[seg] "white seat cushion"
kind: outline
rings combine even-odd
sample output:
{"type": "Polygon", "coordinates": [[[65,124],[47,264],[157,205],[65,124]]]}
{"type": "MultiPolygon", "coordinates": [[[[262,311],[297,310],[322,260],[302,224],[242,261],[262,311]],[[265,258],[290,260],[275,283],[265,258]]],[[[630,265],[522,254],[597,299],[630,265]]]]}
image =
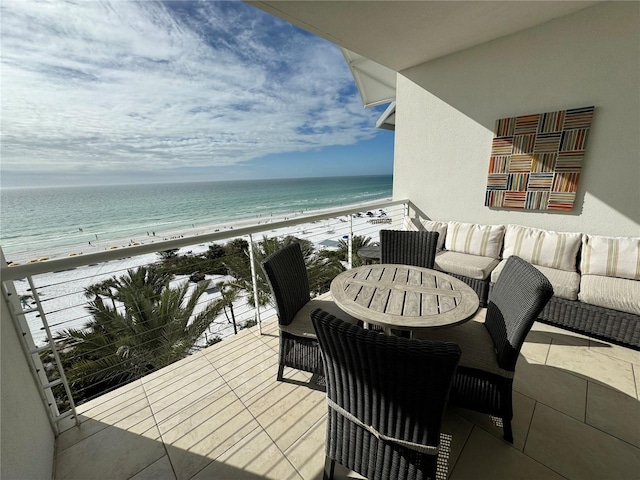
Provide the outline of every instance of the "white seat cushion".
{"type": "MultiPolygon", "coordinates": [[[[566,271],[538,265],[532,265],[548,278],[554,290],[554,296],[570,300],[577,300],[580,286],[580,274],[576,272],[566,271]]],[[[496,283],[503,268],[506,263],[506,258],[491,272],[491,282],[496,283]]]]}
{"type": "Polygon", "coordinates": [[[579,298],[581,302],[634,314],[640,315],[640,281],[621,278],[595,275],[582,275],[581,280],[579,298]]]}
{"type": "Polygon", "coordinates": [[[413,338],[432,341],[447,341],[456,343],[460,346],[462,353],[459,365],[463,367],[473,368],[496,374],[508,378],[513,378],[513,372],[499,368],[497,356],[492,338],[484,325],[484,321],[486,313],[486,307],[478,311],[474,318],[462,324],[445,328],[436,328],[417,330],[413,332],[413,338]]]}
{"type": "Polygon", "coordinates": [[[317,339],[316,334],[310,316],[311,312],[318,308],[340,319],[353,324],[357,324],[358,320],[344,312],[337,306],[333,300],[330,292],[328,292],[312,299],[301,308],[289,325],[280,325],[281,330],[296,336],[305,337],[312,339],[317,339]]]}
{"type": "Polygon", "coordinates": [[[447,273],[451,273],[482,280],[488,278],[494,268],[499,264],[499,260],[494,258],[449,251],[444,251],[437,254],[434,262],[435,268],[447,273]]]}

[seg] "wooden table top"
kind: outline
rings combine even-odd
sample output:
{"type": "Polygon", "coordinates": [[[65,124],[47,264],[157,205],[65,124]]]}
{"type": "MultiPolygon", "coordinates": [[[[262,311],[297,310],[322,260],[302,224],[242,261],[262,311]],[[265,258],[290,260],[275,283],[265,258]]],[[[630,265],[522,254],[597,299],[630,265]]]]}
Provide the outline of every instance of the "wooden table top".
{"type": "Polygon", "coordinates": [[[357,250],[357,255],[364,259],[370,259],[379,260],[381,255],[380,250],[381,249],[380,245],[368,245],[357,250]]]}
{"type": "Polygon", "coordinates": [[[472,288],[460,280],[438,271],[407,265],[382,264],[357,267],[337,275],[331,285],[331,293],[336,304],[347,313],[365,322],[377,324],[388,329],[412,330],[424,328],[450,326],[465,322],[475,314],[479,307],[479,298],[472,288]]]}

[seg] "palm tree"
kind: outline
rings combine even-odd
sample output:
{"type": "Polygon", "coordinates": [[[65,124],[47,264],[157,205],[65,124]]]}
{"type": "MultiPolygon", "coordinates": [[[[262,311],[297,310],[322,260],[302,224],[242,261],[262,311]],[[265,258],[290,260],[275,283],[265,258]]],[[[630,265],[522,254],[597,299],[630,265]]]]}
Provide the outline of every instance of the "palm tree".
{"type": "Polygon", "coordinates": [[[186,281],[175,287],[170,286],[170,276],[157,274],[152,267],[140,267],[114,280],[111,298],[120,305],[108,305],[97,295],[87,308],[93,317],[83,329],[68,329],[58,334],[55,339],[60,346],[61,355],[72,390],[82,398],[92,396],[114,387],[134,380],[187,356],[213,320],[218,316],[221,306],[216,302],[212,302],[202,308],[198,302],[208,287],[208,281],[192,286],[186,281]]]}
{"type": "Polygon", "coordinates": [[[221,306],[228,321],[233,324],[234,334],[238,333],[234,310],[233,303],[239,298],[240,289],[237,285],[231,282],[219,282],[215,284],[221,294],[221,298],[218,301],[221,306]],[[228,307],[231,316],[230,320],[227,311],[228,307]]]}
{"type": "Polygon", "coordinates": [[[114,278],[110,278],[98,283],[94,284],[86,288],[85,289],[85,296],[88,298],[92,298],[96,301],[102,301],[102,297],[111,299],[113,307],[115,308],[115,297],[114,299],[115,291],[114,291],[117,287],[117,280],[114,278]]]}
{"type": "MultiPolygon", "coordinates": [[[[272,303],[270,288],[260,264],[266,257],[282,248],[294,243],[300,244],[308,274],[311,292],[315,294],[320,294],[329,290],[330,283],[337,274],[345,270],[339,261],[320,254],[316,251],[313,243],[307,240],[289,236],[282,238],[264,236],[262,240],[253,244],[253,254],[256,265],[258,300],[258,304],[262,306],[272,303]]],[[[250,304],[254,305],[254,294],[248,253],[244,254],[228,257],[225,263],[230,273],[234,278],[233,283],[239,288],[247,292],[247,300],[250,304]]]]}
{"type": "MultiPolygon", "coordinates": [[[[352,267],[362,266],[365,262],[357,255],[357,251],[361,248],[369,245],[371,241],[371,237],[367,237],[356,235],[354,235],[352,241],[352,267]]],[[[340,239],[338,243],[338,251],[342,260],[347,262],[348,250],[348,243],[345,239],[340,239]]]]}

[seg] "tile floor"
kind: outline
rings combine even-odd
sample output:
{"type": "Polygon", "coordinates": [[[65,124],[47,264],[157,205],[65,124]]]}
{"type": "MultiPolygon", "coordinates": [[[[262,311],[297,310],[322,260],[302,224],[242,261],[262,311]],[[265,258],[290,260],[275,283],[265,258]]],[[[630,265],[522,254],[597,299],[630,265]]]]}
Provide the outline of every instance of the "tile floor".
{"type": "MultiPolygon", "coordinates": [[[[55,479],[176,479],[321,479],[324,463],[325,393],[309,387],[310,375],[292,370],[284,371],[292,383],[276,382],[278,329],[273,320],[263,324],[263,335],[254,327],[142,379],[79,407],[82,424],[64,431],[57,439],[55,479]]],[[[514,385],[514,445],[506,444],[489,416],[452,408],[446,412],[442,438],[450,443],[446,453],[450,479],[600,479],[631,480],[640,478],[640,352],[618,347],[536,322],[522,350],[514,385]]],[[[336,478],[358,476],[338,468],[336,478]]]]}

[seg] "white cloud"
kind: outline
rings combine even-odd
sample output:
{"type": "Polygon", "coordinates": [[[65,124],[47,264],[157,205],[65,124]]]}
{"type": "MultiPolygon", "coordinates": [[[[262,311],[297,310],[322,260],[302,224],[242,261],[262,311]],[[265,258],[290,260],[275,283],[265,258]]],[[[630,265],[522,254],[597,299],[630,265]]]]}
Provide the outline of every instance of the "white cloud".
{"type": "Polygon", "coordinates": [[[362,109],[352,79],[338,48],[242,3],[216,2],[174,2],[167,5],[149,1],[81,2],[4,0],[1,5],[2,33],[1,98],[2,170],[107,172],[229,165],[270,154],[315,149],[330,145],[349,145],[374,135],[375,113],[362,109]]]}

